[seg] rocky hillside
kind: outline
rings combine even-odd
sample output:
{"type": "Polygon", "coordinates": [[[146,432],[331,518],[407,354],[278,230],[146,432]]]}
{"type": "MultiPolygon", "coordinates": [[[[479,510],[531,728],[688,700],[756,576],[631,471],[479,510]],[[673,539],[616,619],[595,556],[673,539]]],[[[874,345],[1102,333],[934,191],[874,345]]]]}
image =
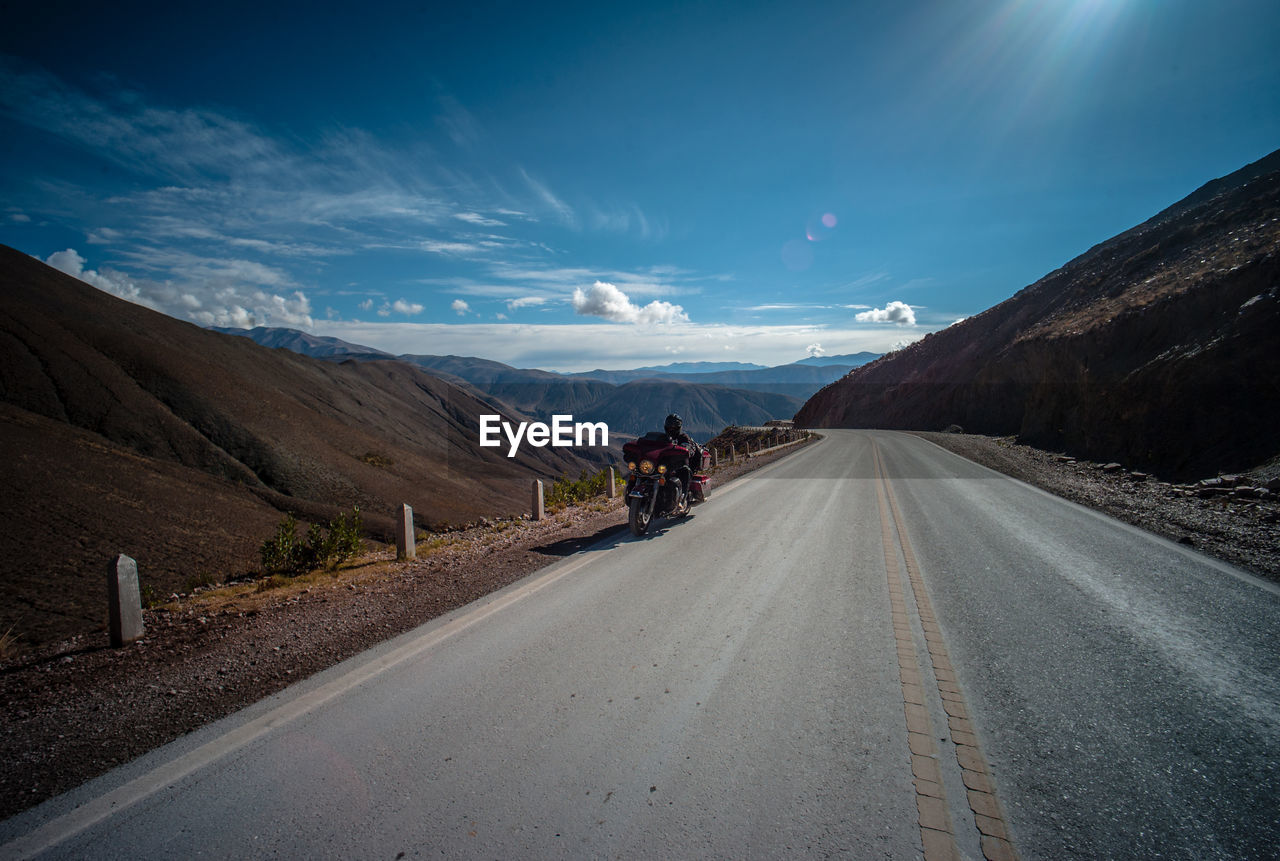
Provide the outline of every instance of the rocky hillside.
{"type": "Polygon", "coordinates": [[[325,520],[358,504],[370,529],[390,535],[392,513],[402,501],[412,505],[419,524],[459,523],[526,510],[531,476],[578,475],[588,464],[564,449],[522,447],[514,460],[496,449],[479,449],[479,414],[492,411],[470,394],[415,367],[394,361],[328,362],[198,328],[110,296],[14,250],[0,246],[0,479],[5,487],[0,502],[0,630],[37,640],[101,623],[106,560],[122,551],[138,559],[145,584],[166,595],[195,578],[219,579],[254,567],[259,545],[288,511],[305,521],[325,520]]]}
{"type": "Polygon", "coordinates": [[[939,430],[955,424],[971,432],[1018,436],[1025,442],[1094,459],[1118,461],[1171,478],[1195,478],[1221,471],[1246,471],[1280,454],[1280,253],[1280,155],[1279,151],[1233,174],[1214,181],[1139,226],[1097,246],[998,305],[849,374],[812,397],[795,417],[798,425],[939,430]]]}

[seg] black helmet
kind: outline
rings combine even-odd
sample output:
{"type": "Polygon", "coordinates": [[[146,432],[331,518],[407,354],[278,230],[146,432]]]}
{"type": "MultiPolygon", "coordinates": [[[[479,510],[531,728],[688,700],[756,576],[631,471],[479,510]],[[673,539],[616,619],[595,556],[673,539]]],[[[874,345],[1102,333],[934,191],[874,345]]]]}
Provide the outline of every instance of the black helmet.
{"type": "Polygon", "coordinates": [[[667,416],[664,423],[664,429],[667,434],[671,436],[675,436],[681,433],[682,427],[682,420],[679,415],[674,413],[667,416]]]}

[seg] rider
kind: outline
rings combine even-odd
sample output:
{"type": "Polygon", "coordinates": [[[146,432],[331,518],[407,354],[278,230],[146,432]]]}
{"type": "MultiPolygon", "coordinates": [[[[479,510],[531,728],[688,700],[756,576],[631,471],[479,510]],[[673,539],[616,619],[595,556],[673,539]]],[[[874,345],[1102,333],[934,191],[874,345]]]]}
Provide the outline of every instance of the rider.
{"type": "Polygon", "coordinates": [[[664,431],[672,443],[687,448],[689,452],[689,461],[676,472],[681,482],[681,493],[688,493],[692,483],[692,477],[693,471],[691,467],[695,462],[695,457],[700,464],[701,457],[700,448],[696,442],[682,430],[682,420],[679,415],[674,413],[667,416],[664,423],[664,431]]]}

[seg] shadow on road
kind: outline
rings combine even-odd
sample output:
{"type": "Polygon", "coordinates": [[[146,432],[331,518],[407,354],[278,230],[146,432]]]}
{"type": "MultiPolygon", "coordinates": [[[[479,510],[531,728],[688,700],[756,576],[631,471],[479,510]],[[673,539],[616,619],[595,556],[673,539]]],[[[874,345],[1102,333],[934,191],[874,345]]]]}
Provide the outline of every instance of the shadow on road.
{"type": "Polygon", "coordinates": [[[603,528],[590,535],[564,539],[553,543],[531,548],[531,552],[558,557],[566,557],[580,551],[593,544],[627,530],[626,524],[619,524],[603,528]]]}

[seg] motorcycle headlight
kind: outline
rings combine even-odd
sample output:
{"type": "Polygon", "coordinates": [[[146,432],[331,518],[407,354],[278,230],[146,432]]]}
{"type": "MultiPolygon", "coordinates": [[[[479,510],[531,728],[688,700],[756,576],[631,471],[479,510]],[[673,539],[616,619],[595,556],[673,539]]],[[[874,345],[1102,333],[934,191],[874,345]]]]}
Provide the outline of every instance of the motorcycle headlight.
{"type": "Polygon", "coordinates": [[[639,470],[642,474],[653,474],[655,466],[653,462],[647,459],[640,461],[639,470]]]}
{"type": "Polygon", "coordinates": [[[658,470],[659,474],[665,474],[667,471],[667,467],[664,465],[659,465],[658,470]]]}
{"type": "Polygon", "coordinates": [[[637,468],[637,464],[634,462],[628,462],[627,466],[629,470],[634,472],[637,468]]]}

